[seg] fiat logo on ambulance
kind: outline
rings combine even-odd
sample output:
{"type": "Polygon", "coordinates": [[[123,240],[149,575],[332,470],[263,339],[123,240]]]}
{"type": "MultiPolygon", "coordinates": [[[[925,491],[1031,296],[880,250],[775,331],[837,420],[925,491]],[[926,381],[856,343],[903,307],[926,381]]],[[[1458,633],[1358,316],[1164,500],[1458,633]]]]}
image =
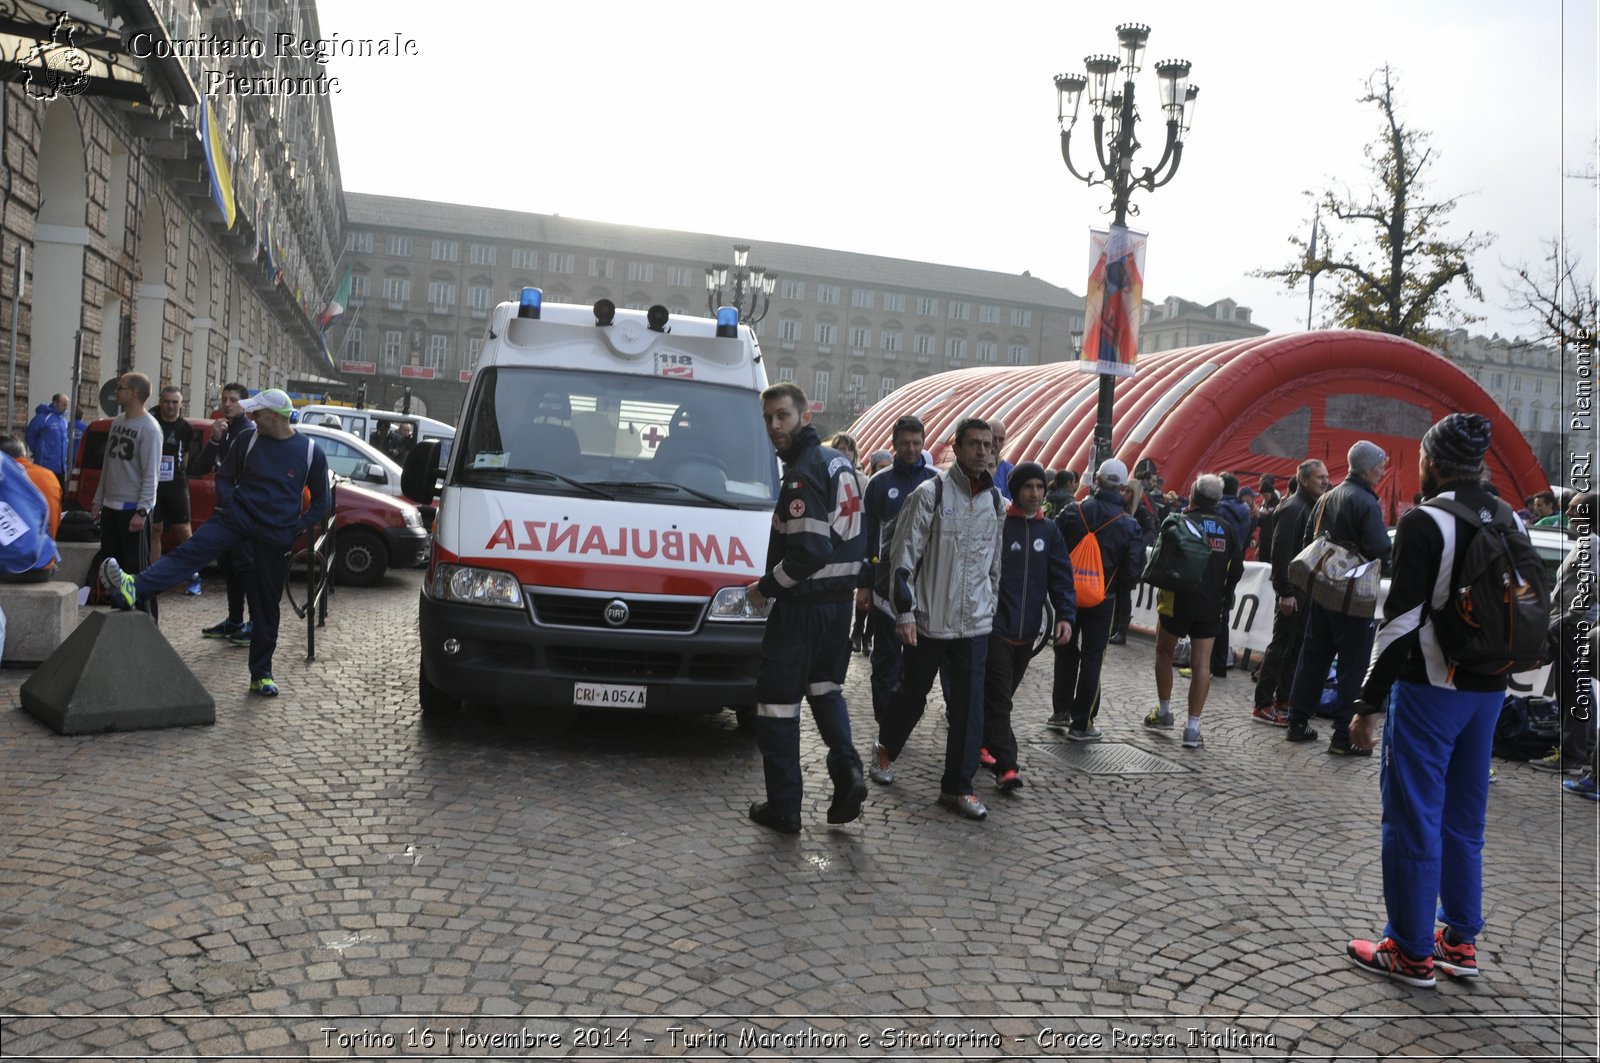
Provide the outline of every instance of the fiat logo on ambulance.
{"type": "Polygon", "coordinates": [[[603,616],[608,625],[615,627],[621,627],[629,620],[630,610],[628,604],[620,599],[613,599],[605,605],[603,616]]]}

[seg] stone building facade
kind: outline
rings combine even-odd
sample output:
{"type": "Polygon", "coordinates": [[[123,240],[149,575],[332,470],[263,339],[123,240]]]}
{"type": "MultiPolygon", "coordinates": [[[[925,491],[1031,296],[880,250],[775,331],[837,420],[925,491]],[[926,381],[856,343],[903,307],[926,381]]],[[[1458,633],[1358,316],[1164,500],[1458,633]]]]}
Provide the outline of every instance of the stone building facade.
{"type": "Polygon", "coordinates": [[[1569,354],[1566,360],[1554,346],[1492,336],[1471,335],[1460,327],[1440,334],[1436,350],[1461,368],[1483,387],[1523,433],[1553,484],[1564,484],[1571,436],[1569,429],[1575,385],[1572,375],[1575,359],[1569,354]]]}
{"type": "MultiPolygon", "coordinates": [[[[591,304],[603,297],[622,307],[666,306],[672,315],[707,315],[706,267],[731,261],[736,237],[641,228],[527,213],[346,192],[346,263],[352,268],[351,309],[328,337],[350,394],[363,384],[373,405],[395,406],[406,392],[449,421],[459,409],[492,307],[528,286],[540,287],[547,301],[591,304]]],[[[776,289],[757,329],[772,380],[794,380],[820,406],[814,419],[826,430],[842,428],[873,403],[908,381],[950,369],[991,365],[1031,365],[1073,358],[1083,329],[1083,298],[1037,278],[771,242],[754,243],[749,260],[777,277],[776,289]]]]}
{"type": "Polygon", "coordinates": [[[70,393],[89,419],[99,415],[104,385],[129,368],[184,389],[191,416],[214,409],[221,383],[235,379],[251,387],[327,385],[329,377],[316,320],[338,250],[341,200],[331,116],[325,95],[200,93],[212,69],[279,83],[313,73],[310,60],[173,56],[182,42],[209,37],[270,41],[278,30],[316,36],[315,6],[201,2],[196,0],[70,4],[66,24],[30,28],[41,41],[83,47],[104,76],[82,84],[43,84],[41,70],[22,63],[3,64],[3,212],[0,216],[0,338],[15,366],[16,382],[9,395],[8,422],[19,433],[37,405],[59,392],[70,393]],[[217,152],[209,158],[201,138],[209,117],[217,152]],[[97,49],[91,42],[112,39],[119,49],[97,49]],[[19,253],[26,268],[18,297],[19,253]]]}
{"type": "Polygon", "coordinates": [[[1266,335],[1270,330],[1251,321],[1251,309],[1238,305],[1233,299],[1225,298],[1204,306],[1173,295],[1160,302],[1148,302],[1144,305],[1139,340],[1139,352],[1154,352],[1266,335]]]}

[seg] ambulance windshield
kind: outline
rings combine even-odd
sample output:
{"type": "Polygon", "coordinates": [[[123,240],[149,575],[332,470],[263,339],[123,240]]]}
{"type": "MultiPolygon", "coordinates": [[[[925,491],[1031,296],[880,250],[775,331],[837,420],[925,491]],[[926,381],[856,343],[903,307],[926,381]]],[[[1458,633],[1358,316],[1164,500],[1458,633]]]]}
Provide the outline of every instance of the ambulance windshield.
{"type": "Polygon", "coordinates": [[[776,460],[763,428],[758,394],[748,390],[664,377],[506,366],[484,368],[458,439],[457,482],[556,494],[595,494],[586,485],[602,485],[607,496],[692,505],[716,504],[755,509],[771,507],[776,491],[776,460]]]}

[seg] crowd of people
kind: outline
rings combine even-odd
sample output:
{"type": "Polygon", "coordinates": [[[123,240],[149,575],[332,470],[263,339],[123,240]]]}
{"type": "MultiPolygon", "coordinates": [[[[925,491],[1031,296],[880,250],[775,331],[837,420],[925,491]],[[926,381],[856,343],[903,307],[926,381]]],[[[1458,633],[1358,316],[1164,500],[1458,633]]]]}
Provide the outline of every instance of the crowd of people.
{"type": "MultiPolygon", "coordinates": [[[[1189,534],[1197,545],[1193,572],[1157,591],[1154,700],[1143,726],[1174,729],[1175,650],[1187,638],[1191,657],[1181,747],[1202,751],[1201,720],[1213,676],[1225,676],[1232,657],[1226,646],[1234,595],[1248,557],[1269,564],[1276,601],[1272,638],[1254,681],[1254,720],[1283,729],[1287,742],[1315,741],[1314,715],[1331,717],[1330,756],[1365,757],[1384,747],[1382,856],[1388,924],[1381,938],[1351,940],[1345,952],[1359,968],[1416,986],[1432,986],[1438,970],[1457,978],[1477,975],[1475,940],[1482,927],[1481,862],[1493,739],[1512,662],[1460,640],[1441,621],[1454,589],[1464,593],[1478,576],[1464,558],[1525,540],[1528,520],[1497,497],[1484,472],[1491,422],[1479,415],[1451,414],[1429,429],[1419,451],[1420,504],[1402,517],[1391,542],[1375,488],[1388,470],[1389,454],[1367,439],[1349,448],[1346,479],[1330,489],[1326,463],[1307,458],[1282,493],[1269,475],[1250,488],[1229,472],[1199,474],[1185,497],[1167,489],[1154,461],[1105,460],[1089,477],[1000,459],[1003,424],[964,417],[948,437],[954,461],[942,470],[929,461],[924,424],[909,414],[893,425],[891,449],[863,461],[851,437],[818,438],[802,391],[788,382],[763,392],[763,413],[784,473],[763,577],[746,591],[753,604],[774,606],[763,645],[757,723],[767,782],[766,799],[751,806],[752,821],[789,834],[802,829],[799,714],[806,699],[825,742],[834,789],[828,822],[855,820],[868,794],[842,693],[850,650],[870,654],[873,733],[864,776],[882,787],[895,783],[895,766],[940,680],[948,723],[937,804],[968,820],[988,817],[974,784],[981,767],[993,774],[997,793],[1012,794],[1025,784],[1012,722],[1012,698],[1033,656],[1050,646],[1054,654],[1051,727],[1073,742],[1100,741],[1101,678],[1108,646],[1126,638],[1128,600],[1144,575],[1147,553],[1189,534]],[[1363,610],[1324,601],[1295,562],[1323,538],[1393,580],[1389,593],[1363,610]]],[[[1574,646],[1596,630],[1592,587],[1594,494],[1574,496],[1565,516],[1582,533],[1550,597],[1550,644],[1573,642],[1556,659],[1566,730],[1544,766],[1582,776],[1564,780],[1569,792],[1600,801],[1600,753],[1595,742],[1592,689],[1581,682],[1594,651],[1574,646]]],[[[1512,569],[1529,597],[1543,585],[1512,569]]]]}

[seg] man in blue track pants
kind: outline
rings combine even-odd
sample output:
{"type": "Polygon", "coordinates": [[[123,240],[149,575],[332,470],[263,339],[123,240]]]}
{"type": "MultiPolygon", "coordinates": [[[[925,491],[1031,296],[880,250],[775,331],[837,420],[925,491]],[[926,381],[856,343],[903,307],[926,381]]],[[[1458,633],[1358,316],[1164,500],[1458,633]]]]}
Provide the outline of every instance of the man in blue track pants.
{"type": "Polygon", "coordinates": [[[1482,415],[1455,413],[1435,424],[1422,439],[1419,460],[1420,484],[1428,499],[1454,499],[1478,515],[1480,528],[1447,510],[1424,504],[1409,511],[1397,524],[1392,581],[1367,675],[1350,726],[1350,743],[1356,749],[1371,750],[1382,727],[1382,873],[1388,921],[1382,940],[1351,940],[1346,953],[1362,969],[1414,986],[1433,987],[1436,968],[1458,978],[1478,975],[1475,941],[1484,924],[1481,906],[1482,862],[1493,737],[1507,686],[1506,676],[1473,669],[1475,662],[1448,655],[1433,619],[1462,579],[1462,560],[1474,535],[1495,534],[1491,521],[1508,536],[1525,535],[1520,519],[1480,482],[1491,435],[1490,421],[1482,415]],[[1446,925],[1435,931],[1435,911],[1446,925]]]}
{"type": "Polygon", "coordinates": [[[256,428],[241,435],[230,448],[216,476],[217,507],[211,518],[188,541],[137,575],[123,572],[115,558],[107,558],[100,570],[100,582],[117,608],[129,609],[140,596],[152,596],[174,585],[187,582],[189,575],[244,541],[253,543],[254,565],[245,587],[253,624],[249,653],[250,693],[271,698],[279,692],[272,675],[272,660],[276,645],[280,604],[287,575],[289,553],[297,537],[321,522],[329,509],[329,478],[325,455],[313,439],[297,434],[288,418],[294,409],[286,392],[271,388],[241,402],[240,408],[254,417],[256,428]],[[309,490],[310,508],[303,508],[303,496],[309,490]]]}

